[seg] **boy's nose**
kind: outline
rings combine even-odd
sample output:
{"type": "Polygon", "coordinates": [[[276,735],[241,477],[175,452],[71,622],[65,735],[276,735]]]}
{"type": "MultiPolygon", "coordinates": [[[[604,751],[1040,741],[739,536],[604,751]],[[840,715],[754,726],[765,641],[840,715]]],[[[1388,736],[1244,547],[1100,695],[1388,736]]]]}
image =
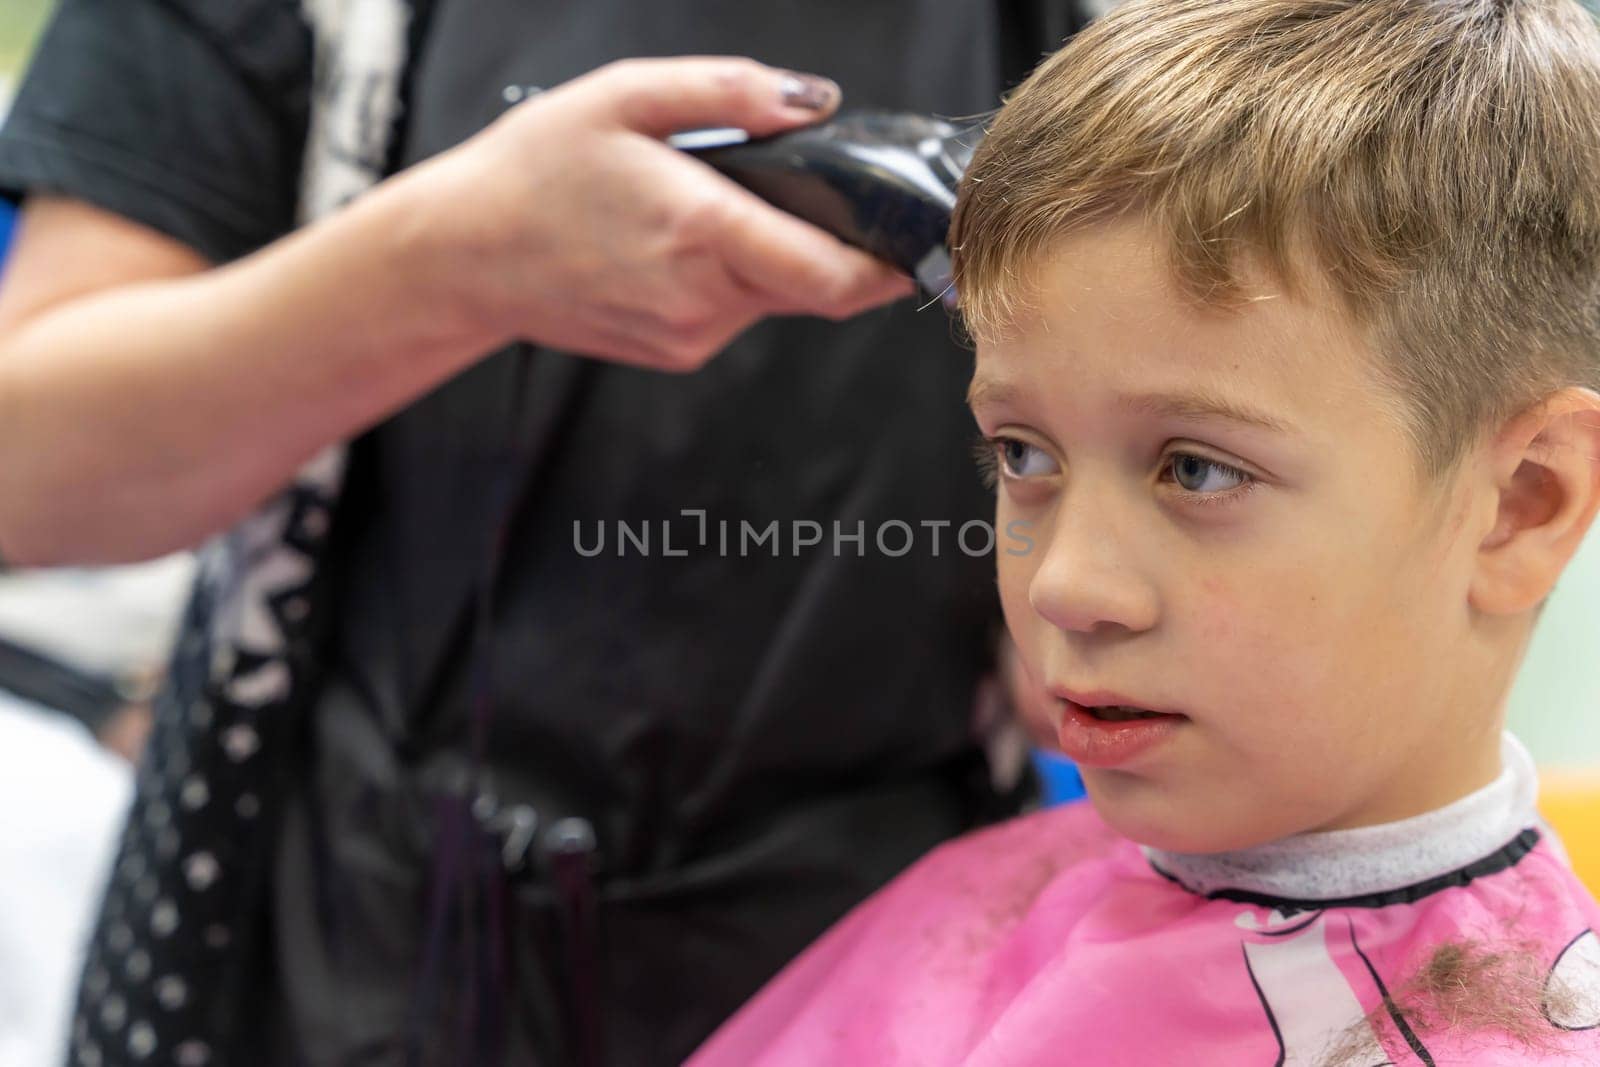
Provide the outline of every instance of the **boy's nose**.
{"type": "Polygon", "coordinates": [[[1127,545],[1103,514],[1065,500],[1059,505],[1050,538],[1043,545],[1044,555],[1027,589],[1031,608],[1057,629],[1087,633],[1101,626],[1115,626],[1137,633],[1154,627],[1160,606],[1154,587],[1136,565],[1127,545]]]}

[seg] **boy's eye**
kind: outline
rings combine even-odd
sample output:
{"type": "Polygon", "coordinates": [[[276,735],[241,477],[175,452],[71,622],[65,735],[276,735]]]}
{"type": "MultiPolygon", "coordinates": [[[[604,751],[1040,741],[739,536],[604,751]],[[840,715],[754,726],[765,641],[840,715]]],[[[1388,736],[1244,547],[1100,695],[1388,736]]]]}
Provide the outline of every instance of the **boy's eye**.
{"type": "Polygon", "coordinates": [[[1249,475],[1233,467],[1197,455],[1185,453],[1174,453],[1169,458],[1174,481],[1187,492],[1203,495],[1225,494],[1240,487],[1251,480],[1249,475]]]}
{"type": "Polygon", "coordinates": [[[1015,478],[1026,478],[1046,476],[1056,473],[1057,469],[1055,462],[1044,450],[1020,440],[1002,437],[995,439],[995,444],[1006,474],[1015,478]]]}
{"type": "Polygon", "coordinates": [[[999,436],[993,437],[980,436],[975,443],[974,452],[984,483],[990,489],[995,488],[1002,473],[1008,478],[1023,479],[1049,476],[1058,472],[1058,466],[1046,451],[1019,439],[999,436]]]}

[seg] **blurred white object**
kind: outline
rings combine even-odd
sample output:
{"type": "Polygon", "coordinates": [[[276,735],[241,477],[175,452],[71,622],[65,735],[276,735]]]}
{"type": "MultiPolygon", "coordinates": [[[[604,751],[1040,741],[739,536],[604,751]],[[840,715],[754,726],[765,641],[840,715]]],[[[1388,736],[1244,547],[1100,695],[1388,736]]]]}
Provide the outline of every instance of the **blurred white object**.
{"type": "MultiPolygon", "coordinates": [[[[63,1061],[82,954],[132,793],[132,767],[97,743],[82,724],[64,714],[21,699],[0,687],[0,1064],[4,1067],[53,1067],[63,1061]]],[[[0,575],[0,635],[75,668],[108,677],[125,677],[165,665],[195,571],[192,556],[184,554],[126,568],[33,570],[0,575]]]]}
{"type": "Polygon", "coordinates": [[[0,1063],[8,1067],[52,1067],[64,1061],[73,1000],[84,946],[131,795],[132,768],[99,746],[80,724],[60,714],[23,702],[0,690],[0,1063]]]}
{"type": "Polygon", "coordinates": [[[181,553],[146,563],[111,568],[26,570],[0,575],[0,635],[87,672],[117,676],[167,659],[196,566],[192,554],[181,553]]]}

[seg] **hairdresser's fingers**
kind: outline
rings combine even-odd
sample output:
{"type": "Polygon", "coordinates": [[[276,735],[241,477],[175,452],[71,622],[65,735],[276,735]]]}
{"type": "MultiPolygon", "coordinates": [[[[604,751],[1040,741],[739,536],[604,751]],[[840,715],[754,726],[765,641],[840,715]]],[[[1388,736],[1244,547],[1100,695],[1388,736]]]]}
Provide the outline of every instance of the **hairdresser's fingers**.
{"type": "Polygon", "coordinates": [[[584,347],[589,354],[612,361],[673,373],[690,373],[704,366],[761,316],[753,310],[732,314],[724,314],[713,320],[687,328],[662,328],[655,322],[620,314],[612,315],[594,331],[592,343],[584,347]]]}
{"type": "Polygon", "coordinates": [[[828,78],[770,67],[749,59],[726,57],[693,57],[668,59],[629,59],[610,64],[570,84],[596,112],[596,118],[657,138],[685,130],[710,127],[739,127],[759,136],[818,121],[835,111],[840,99],[840,88],[828,78]]]}
{"type": "Polygon", "coordinates": [[[705,254],[679,266],[682,282],[672,300],[640,307],[613,306],[607,316],[606,328],[631,340],[627,355],[617,356],[632,363],[640,352],[645,354],[644,364],[662,370],[680,372],[696,370],[722,351],[734,338],[767,313],[762,298],[740,283],[720,262],[705,254]]]}
{"type": "Polygon", "coordinates": [[[884,262],[848,246],[823,231],[763,203],[742,190],[733,190],[709,209],[703,223],[707,227],[706,240],[728,264],[735,277],[765,298],[768,310],[811,314],[841,319],[912,293],[912,281],[884,262]]]}

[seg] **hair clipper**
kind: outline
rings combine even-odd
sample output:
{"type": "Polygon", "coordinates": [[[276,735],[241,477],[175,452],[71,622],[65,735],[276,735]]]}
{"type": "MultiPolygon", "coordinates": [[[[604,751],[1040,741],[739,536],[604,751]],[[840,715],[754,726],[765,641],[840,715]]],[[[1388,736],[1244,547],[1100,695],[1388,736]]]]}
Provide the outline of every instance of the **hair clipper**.
{"type": "Polygon", "coordinates": [[[696,130],[674,135],[667,142],[699,158],[770,203],[897,267],[950,307],[956,304],[946,240],[959,182],[985,132],[980,124],[962,128],[935,117],[907,113],[853,112],[819,124],[756,139],[739,129],[696,130]]]}

